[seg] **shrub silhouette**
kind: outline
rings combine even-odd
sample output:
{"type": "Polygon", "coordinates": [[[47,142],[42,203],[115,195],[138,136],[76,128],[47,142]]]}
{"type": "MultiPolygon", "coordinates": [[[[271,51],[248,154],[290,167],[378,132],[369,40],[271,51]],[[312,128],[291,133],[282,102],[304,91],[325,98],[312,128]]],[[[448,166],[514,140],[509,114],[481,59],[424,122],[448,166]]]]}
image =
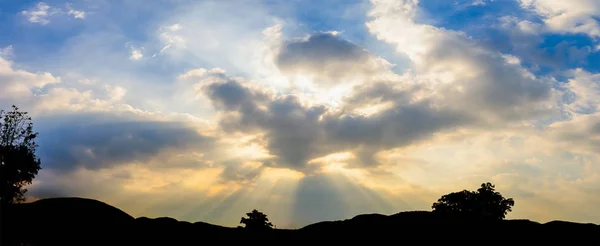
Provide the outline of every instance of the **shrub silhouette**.
{"type": "Polygon", "coordinates": [[[27,116],[27,112],[21,112],[14,104],[11,111],[0,110],[0,204],[7,204],[24,201],[24,194],[28,191],[22,187],[30,183],[40,169],[40,161],[35,153],[37,146],[35,140],[37,133],[33,132],[31,118],[27,116]]]}
{"type": "Polygon", "coordinates": [[[485,219],[500,220],[504,219],[507,213],[512,211],[510,207],[514,206],[514,202],[512,198],[505,199],[500,193],[495,191],[495,186],[489,182],[487,183],[483,183],[477,191],[469,191],[465,190],[448,194],[443,196],[436,202],[432,205],[433,211],[440,214],[460,216],[464,218],[479,219],[485,219]]]}
{"type": "Polygon", "coordinates": [[[273,228],[273,224],[268,220],[267,215],[254,209],[252,212],[245,214],[249,217],[248,218],[242,217],[240,222],[241,224],[245,224],[245,228],[248,229],[256,230],[269,229],[273,228]]]}

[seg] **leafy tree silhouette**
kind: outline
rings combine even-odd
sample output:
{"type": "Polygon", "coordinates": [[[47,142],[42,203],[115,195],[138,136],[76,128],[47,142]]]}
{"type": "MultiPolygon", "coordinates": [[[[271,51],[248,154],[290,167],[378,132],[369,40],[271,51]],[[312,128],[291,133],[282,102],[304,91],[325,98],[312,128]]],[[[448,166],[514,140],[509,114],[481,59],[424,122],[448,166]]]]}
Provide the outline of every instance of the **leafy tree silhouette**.
{"type": "Polygon", "coordinates": [[[255,209],[250,212],[245,214],[249,217],[248,218],[242,217],[240,222],[241,224],[245,224],[245,228],[254,230],[271,229],[273,228],[273,224],[268,220],[267,215],[255,209]]]}
{"type": "Polygon", "coordinates": [[[465,190],[448,194],[443,196],[436,202],[432,205],[433,211],[440,214],[455,215],[466,218],[500,220],[504,219],[507,213],[512,211],[511,207],[514,206],[514,202],[512,198],[505,199],[500,193],[495,191],[495,186],[488,182],[481,184],[480,188],[476,191],[469,191],[465,190]]]}
{"type": "Polygon", "coordinates": [[[11,111],[0,110],[0,204],[7,204],[24,201],[24,194],[28,191],[22,187],[30,183],[40,169],[40,161],[35,153],[37,146],[35,139],[38,134],[33,131],[33,125],[30,118],[26,112],[19,111],[19,108],[13,105],[11,111]]]}

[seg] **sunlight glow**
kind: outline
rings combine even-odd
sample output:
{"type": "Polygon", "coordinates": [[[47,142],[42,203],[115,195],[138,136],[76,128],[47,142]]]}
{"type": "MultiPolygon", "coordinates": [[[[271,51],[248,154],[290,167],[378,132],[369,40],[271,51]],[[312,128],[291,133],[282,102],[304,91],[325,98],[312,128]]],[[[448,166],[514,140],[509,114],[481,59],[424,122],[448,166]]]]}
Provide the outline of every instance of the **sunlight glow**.
{"type": "Polygon", "coordinates": [[[355,112],[362,115],[367,117],[382,111],[392,108],[395,104],[392,102],[385,102],[387,103],[374,104],[370,105],[366,105],[362,107],[355,109],[355,112]]]}
{"type": "Polygon", "coordinates": [[[304,177],[305,176],[303,173],[296,171],[288,169],[280,168],[267,168],[262,172],[264,172],[261,176],[262,179],[265,179],[274,182],[276,182],[281,179],[287,179],[296,181],[304,177]]]}
{"type": "Polygon", "coordinates": [[[310,161],[311,162],[338,162],[347,160],[355,158],[354,154],[351,152],[336,152],[338,153],[333,153],[322,157],[316,158],[310,161]]]}
{"type": "Polygon", "coordinates": [[[228,149],[227,153],[231,153],[233,158],[242,158],[250,160],[255,160],[264,159],[272,157],[272,156],[264,146],[260,143],[263,133],[248,135],[242,135],[236,134],[232,136],[224,137],[222,141],[228,143],[231,149],[228,149]]]}

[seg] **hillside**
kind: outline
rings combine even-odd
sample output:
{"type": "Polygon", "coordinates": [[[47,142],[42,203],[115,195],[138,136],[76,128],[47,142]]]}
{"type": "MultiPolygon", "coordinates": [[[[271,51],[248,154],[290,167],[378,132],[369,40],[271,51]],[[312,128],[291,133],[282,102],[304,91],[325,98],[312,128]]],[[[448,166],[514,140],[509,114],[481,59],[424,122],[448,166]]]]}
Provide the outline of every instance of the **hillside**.
{"type": "Polygon", "coordinates": [[[264,232],[251,232],[244,229],[224,227],[201,222],[191,223],[168,218],[134,218],[119,209],[98,201],[79,198],[52,198],[1,209],[2,224],[1,231],[2,245],[17,245],[17,241],[26,242],[30,245],[197,245],[212,244],[253,243],[285,245],[294,244],[387,243],[399,245],[408,244],[428,244],[437,243],[469,245],[565,244],[569,245],[580,244],[600,245],[600,225],[555,221],[543,224],[526,220],[507,220],[494,223],[486,223],[462,220],[457,218],[442,218],[430,212],[421,211],[413,212],[403,212],[392,215],[368,214],[341,221],[333,221],[316,223],[297,230],[283,230],[277,229],[264,232]]]}

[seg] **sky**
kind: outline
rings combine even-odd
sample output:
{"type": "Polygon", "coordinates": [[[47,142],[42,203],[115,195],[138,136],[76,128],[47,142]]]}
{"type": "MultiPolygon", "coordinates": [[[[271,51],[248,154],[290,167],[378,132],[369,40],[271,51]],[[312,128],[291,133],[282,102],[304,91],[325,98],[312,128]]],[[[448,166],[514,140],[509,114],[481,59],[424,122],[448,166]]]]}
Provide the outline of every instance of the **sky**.
{"type": "Polygon", "coordinates": [[[509,219],[529,219],[541,222],[560,220],[600,223],[600,65],[600,2],[596,0],[416,0],[246,1],[136,0],[26,1],[0,0],[0,109],[16,105],[33,117],[42,169],[29,187],[28,201],[50,197],[76,196],[101,200],[136,217],[167,217],[236,227],[244,214],[255,208],[265,213],[278,228],[298,228],[317,221],[346,219],[364,213],[392,214],[403,211],[428,210],[441,195],[465,189],[476,190],[482,182],[492,182],[500,193],[516,201],[509,219]]]}

